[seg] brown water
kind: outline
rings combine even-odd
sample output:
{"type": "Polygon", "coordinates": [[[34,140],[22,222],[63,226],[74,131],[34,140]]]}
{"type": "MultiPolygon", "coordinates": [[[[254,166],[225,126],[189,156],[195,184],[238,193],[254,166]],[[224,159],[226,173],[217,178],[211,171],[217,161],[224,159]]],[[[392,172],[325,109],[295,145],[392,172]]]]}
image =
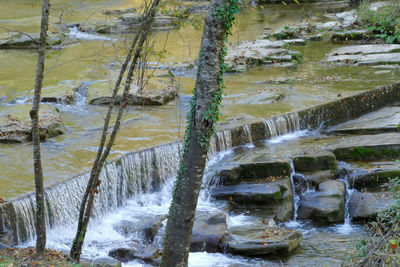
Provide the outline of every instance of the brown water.
{"type": "MultiPolygon", "coordinates": [[[[290,69],[265,67],[252,69],[244,73],[226,75],[226,97],[223,102],[222,121],[232,118],[243,117],[247,120],[257,118],[268,118],[272,115],[300,109],[338,98],[338,94],[345,96],[393,82],[400,73],[395,71],[378,75],[375,68],[367,67],[338,67],[326,66],[319,63],[335,45],[325,42],[311,42],[307,46],[295,48],[302,53],[304,60],[299,67],[290,69]],[[250,104],[246,102],[247,97],[259,90],[269,90],[282,92],[286,97],[278,103],[263,105],[250,104]],[[295,83],[288,85],[255,84],[254,82],[272,79],[280,77],[289,77],[298,79],[295,83]]],[[[107,94],[111,89],[118,69],[110,67],[115,65],[115,57],[123,57],[123,42],[116,42],[117,53],[111,41],[91,40],[82,40],[57,52],[51,52],[51,58],[46,61],[46,73],[42,95],[61,95],[83,82],[90,82],[88,97],[107,94]]],[[[86,171],[90,168],[94,157],[106,108],[83,105],[66,106],[58,105],[68,132],[42,144],[45,184],[49,185],[86,171]]],[[[111,157],[116,157],[127,152],[175,140],[183,136],[183,130],[185,123],[185,104],[188,100],[194,83],[193,76],[178,77],[182,95],[181,102],[177,101],[162,107],[129,107],[125,116],[125,123],[122,127],[111,157]]],[[[16,113],[27,118],[30,104],[7,104],[11,99],[28,99],[32,94],[37,56],[36,51],[26,50],[0,50],[0,97],[7,97],[0,104],[0,115],[16,113]]],[[[299,5],[269,5],[263,9],[251,7],[242,10],[230,41],[253,40],[267,27],[276,29],[286,24],[296,23],[314,13],[310,8],[299,5]]],[[[24,144],[0,145],[0,198],[12,198],[33,190],[32,148],[30,143],[24,144]]],[[[189,26],[182,29],[160,32],[155,36],[156,48],[166,48],[170,53],[161,61],[161,65],[177,62],[192,62],[198,55],[201,34],[189,26]]],[[[31,0],[0,0],[0,26],[15,30],[31,33],[38,33],[40,18],[40,5],[31,0]]],[[[62,4],[66,1],[53,1],[53,7],[60,9],[65,5],[69,8],[73,8],[73,12],[64,14],[62,18],[65,23],[85,21],[94,22],[109,18],[100,12],[107,9],[138,7],[139,1],[74,1],[62,4]]],[[[51,31],[57,30],[53,23],[59,20],[60,10],[53,10],[51,31]]],[[[114,39],[130,37],[113,35],[114,39]]],[[[6,31],[0,29],[0,36],[6,31]]]]}

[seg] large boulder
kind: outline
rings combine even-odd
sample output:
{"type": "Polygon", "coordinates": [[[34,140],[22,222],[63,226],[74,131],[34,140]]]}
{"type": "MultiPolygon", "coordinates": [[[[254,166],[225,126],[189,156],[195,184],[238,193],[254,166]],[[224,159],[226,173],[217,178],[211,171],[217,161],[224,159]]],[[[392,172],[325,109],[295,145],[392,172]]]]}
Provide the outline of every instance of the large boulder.
{"type": "MultiPolygon", "coordinates": [[[[30,120],[26,117],[27,118],[23,118],[17,117],[10,114],[3,116],[0,120],[0,143],[21,143],[30,141],[32,138],[32,129],[30,120]]],[[[39,119],[39,127],[40,137],[41,141],[45,141],[48,138],[54,137],[62,134],[66,131],[59,111],[55,108],[42,106],[40,110],[39,119]]]]}
{"type": "Polygon", "coordinates": [[[302,238],[302,234],[295,230],[291,230],[278,227],[270,227],[264,224],[251,225],[239,226],[229,229],[230,235],[229,234],[228,251],[229,253],[247,256],[287,255],[300,245],[302,238]]]}
{"type": "Polygon", "coordinates": [[[377,213],[382,211],[392,206],[395,201],[393,194],[389,192],[382,192],[372,193],[368,192],[364,193],[358,192],[354,192],[350,195],[349,202],[349,214],[352,219],[356,221],[363,221],[373,219],[375,219],[377,213]]]}
{"type": "MultiPolygon", "coordinates": [[[[34,34],[28,33],[30,34],[18,33],[12,33],[5,37],[1,38],[0,39],[0,49],[36,49],[38,48],[39,40],[39,36],[38,34],[34,34]]],[[[55,48],[60,47],[63,41],[63,37],[60,35],[55,35],[48,37],[48,42],[47,44],[48,48],[55,48]]]]}
{"type": "Polygon", "coordinates": [[[168,217],[165,215],[159,215],[157,216],[151,216],[141,217],[139,221],[131,222],[133,221],[124,220],[117,224],[113,226],[114,230],[126,237],[139,235],[142,238],[148,243],[152,243],[159,229],[162,225],[164,220],[168,217]]]}
{"type": "Polygon", "coordinates": [[[345,190],[345,186],[342,182],[335,180],[329,180],[320,184],[314,193],[307,194],[303,195],[301,200],[301,204],[298,211],[298,219],[305,220],[311,220],[318,224],[322,224],[339,223],[344,221],[344,216],[345,190]]]}
{"type": "Polygon", "coordinates": [[[192,236],[190,248],[190,252],[201,252],[205,251],[209,253],[223,252],[226,245],[226,241],[228,233],[227,228],[226,215],[223,213],[213,213],[197,211],[192,231],[192,236]]]}
{"type": "Polygon", "coordinates": [[[310,152],[304,152],[303,155],[294,156],[293,161],[294,167],[296,172],[310,171],[327,170],[331,170],[336,171],[337,167],[337,163],[335,155],[330,152],[326,151],[321,151],[317,152],[314,151],[310,152]]]}

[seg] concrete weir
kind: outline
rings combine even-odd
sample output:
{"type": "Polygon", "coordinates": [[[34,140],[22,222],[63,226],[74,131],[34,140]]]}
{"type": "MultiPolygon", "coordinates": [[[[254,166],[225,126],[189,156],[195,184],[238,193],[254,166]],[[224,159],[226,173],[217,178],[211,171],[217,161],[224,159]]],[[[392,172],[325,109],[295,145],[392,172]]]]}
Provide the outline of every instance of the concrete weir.
{"type": "MultiPolygon", "coordinates": [[[[335,101],[294,112],[287,113],[264,120],[233,127],[222,127],[211,141],[210,154],[244,144],[268,139],[291,132],[307,129],[316,129],[323,126],[335,124],[356,118],[363,114],[374,111],[389,104],[400,101],[400,82],[394,84],[367,91],[335,101]]],[[[102,170],[101,177],[102,182],[95,204],[94,217],[99,217],[106,213],[114,210],[125,203],[133,195],[159,190],[163,183],[169,178],[175,176],[179,165],[180,146],[179,142],[175,142],[130,153],[110,163],[102,170]]],[[[56,226],[70,224],[77,219],[81,197],[85,189],[89,174],[85,173],[58,184],[46,188],[45,193],[47,208],[46,222],[49,229],[56,226]]],[[[22,243],[35,237],[34,217],[35,211],[35,198],[33,193],[13,199],[8,199],[6,203],[0,204],[0,240],[9,237],[13,246],[22,243]]]]}

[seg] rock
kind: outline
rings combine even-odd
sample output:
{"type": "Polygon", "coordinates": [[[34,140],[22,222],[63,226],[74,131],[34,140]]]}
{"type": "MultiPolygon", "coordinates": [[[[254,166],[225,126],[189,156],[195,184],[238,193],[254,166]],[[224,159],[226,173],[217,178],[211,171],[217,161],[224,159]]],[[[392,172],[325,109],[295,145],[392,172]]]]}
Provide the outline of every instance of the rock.
{"type": "Polygon", "coordinates": [[[293,160],[294,167],[296,172],[308,171],[325,170],[331,170],[335,171],[337,168],[337,163],[335,155],[330,152],[326,151],[314,152],[304,152],[304,155],[294,157],[293,160]]]}
{"type": "Polygon", "coordinates": [[[400,169],[382,169],[378,168],[376,169],[371,169],[367,170],[361,169],[355,170],[350,174],[348,176],[350,186],[359,190],[364,189],[373,189],[378,188],[384,184],[390,182],[388,181],[392,178],[400,177],[400,169]]]}
{"type": "Polygon", "coordinates": [[[6,231],[0,234],[0,249],[4,249],[9,248],[13,246],[13,236],[11,231],[6,231]]]}
{"type": "Polygon", "coordinates": [[[129,13],[133,13],[136,12],[136,8],[135,8],[131,7],[133,8],[122,9],[106,10],[103,11],[103,14],[110,15],[121,15],[129,13]]]}
{"type": "Polygon", "coordinates": [[[298,212],[298,219],[303,220],[311,220],[316,223],[324,225],[332,223],[339,223],[344,221],[344,217],[345,187],[343,183],[339,181],[333,180],[329,180],[320,184],[317,189],[315,193],[306,194],[302,196],[301,203],[298,212]]]}
{"type": "Polygon", "coordinates": [[[237,165],[235,164],[224,166],[225,169],[219,170],[219,183],[223,185],[233,185],[238,184],[242,182],[263,182],[269,181],[274,178],[281,177],[285,177],[291,174],[291,168],[289,162],[281,161],[272,161],[270,162],[241,163],[237,165]]]}
{"type": "Polygon", "coordinates": [[[167,219],[167,215],[160,215],[152,217],[141,217],[139,222],[135,222],[124,220],[117,224],[113,226],[113,229],[124,236],[127,237],[138,234],[143,237],[146,242],[151,243],[154,241],[154,238],[157,233],[159,229],[162,225],[163,221],[167,219]]]}
{"type": "Polygon", "coordinates": [[[91,262],[89,263],[93,266],[95,266],[108,267],[106,266],[113,267],[119,267],[121,266],[121,262],[118,260],[108,257],[100,257],[102,258],[97,258],[91,262]]]}
{"type": "Polygon", "coordinates": [[[332,33],[331,36],[331,40],[333,43],[337,43],[347,41],[361,40],[367,37],[368,33],[368,31],[366,30],[349,30],[347,31],[342,31],[338,32],[338,31],[332,33]]]}
{"type": "Polygon", "coordinates": [[[394,196],[389,192],[369,193],[353,192],[349,199],[349,214],[352,219],[356,221],[364,221],[366,220],[375,219],[377,213],[391,207],[395,200],[394,196]]]}
{"type": "MultiPolygon", "coordinates": [[[[176,89],[173,88],[169,89],[156,91],[152,91],[148,93],[139,95],[140,94],[128,94],[128,105],[151,106],[157,106],[164,105],[173,100],[177,97],[177,93],[176,89]]],[[[111,97],[107,96],[102,96],[104,97],[99,97],[91,100],[89,104],[96,105],[109,105],[110,101],[111,101],[111,97]]],[[[122,100],[122,96],[118,95],[115,101],[115,105],[119,105],[122,100]]]]}
{"type": "Polygon", "coordinates": [[[324,40],[324,36],[321,34],[315,34],[307,36],[307,40],[310,41],[322,41],[324,40]]]}
{"type": "Polygon", "coordinates": [[[400,62],[399,55],[400,57],[400,45],[394,44],[379,44],[375,45],[361,45],[342,47],[334,50],[330,53],[328,57],[324,62],[327,63],[345,64],[364,65],[371,65],[394,64],[399,64],[400,62]]]}
{"type": "Polygon", "coordinates": [[[214,213],[202,212],[196,211],[196,217],[194,223],[192,232],[192,236],[190,248],[190,252],[201,252],[205,251],[209,253],[223,252],[226,245],[226,241],[228,233],[227,228],[226,215],[223,213],[214,213]]]}
{"type": "Polygon", "coordinates": [[[400,144],[383,144],[381,145],[359,146],[355,146],[341,147],[334,149],[333,152],[338,160],[367,160],[400,159],[400,144]]]}
{"type": "Polygon", "coordinates": [[[158,248],[150,246],[139,246],[135,248],[122,248],[114,249],[109,252],[109,256],[122,262],[126,262],[138,259],[150,264],[158,262],[157,261],[157,259],[161,257],[162,253],[162,251],[158,248]]]}
{"type": "Polygon", "coordinates": [[[231,228],[230,231],[228,246],[228,252],[232,254],[248,256],[287,255],[300,245],[302,238],[302,234],[295,230],[291,230],[278,227],[271,227],[264,225],[247,225],[231,228]]]}
{"type": "Polygon", "coordinates": [[[293,178],[295,185],[295,189],[298,194],[300,194],[308,190],[310,190],[314,189],[321,183],[328,180],[336,179],[338,175],[336,171],[334,170],[325,170],[321,171],[304,171],[300,174],[301,173],[296,173],[293,177],[293,178]]]}
{"type": "Polygon", "coordinates": [[[259,183],[244,183],[237,185],[217,187],[210,193],[215,199],[226,200],[230,203],[231,208],[239,211],[248,210],[255,212],[261,212],[264,216],[273,217],[280,221],[288,221],[293,215],[293,195],[290,177],[277,178],[273,177],[269,182],[259,183]]]}
{"type": "MultiPolygon", "coordinates": [[[[13,33],[15,34],[11,34],[4,38],[0,39],[0,49],[36,49],[38,48],[39,40],[39,35],[37,34],[31,34],[13,33]]],[[[62,44],[63,40],[62,36],[57,35],[53,35],[48,37],[48,42],[47,44],[48,48],[58,48],[62,44]]]]}
{"type": "Polygon", "coordinates": [[[68,104],[75,104],[76,102],[76,97],[75,92],[71,94],[66,94],[60,97],[54,96],[46,96],[41,98],[41,102],[45,103],[49,103],[68,104]]]}
{"type": "MultiPolygon", "coordinates": [[[[141,14],[137,13],[128,13],[121,16],[120,19],[121,24],[127,26],[126,30],[133,29],[137,29],[139,28],[143,18],[141,14]]],[[[175,17],[162,15],[158,14],[160,15],[156,15],[155,20],[153,26],[153,28],[157,28],[159,30],[165,28],[177,27],[177,20],[175,17]]]]}
{"type": "MultiPolygon", "coordinates": [[[[9,114],[2,117],[0,121],[0,143],[21,143],[26,142],[31,140],[31,122],[27,118],[24,120],[9,114]]],[[[39,125],[40,137],[41,141],[45,141],[48,138],[54,137],[63,134],[66,130],[64,126],[58,109],[42,106],[40,110],[39,119],[39,125]]]]}

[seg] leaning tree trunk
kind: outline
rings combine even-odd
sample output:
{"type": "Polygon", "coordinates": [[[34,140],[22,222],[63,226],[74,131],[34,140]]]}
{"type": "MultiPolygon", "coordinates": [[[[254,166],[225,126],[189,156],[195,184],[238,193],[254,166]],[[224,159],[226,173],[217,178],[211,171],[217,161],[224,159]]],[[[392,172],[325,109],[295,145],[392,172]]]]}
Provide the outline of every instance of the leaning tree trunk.
{"type": "Polygon", "coordinates": [[[198,198],[201,187],[203,174],[206,163],[209,142],[214,132],[214,125],[218,119],[218,109],[222,97],[223,83],[223,76],[225,69],[225,65],[223,61],[226,51],[224,44],[235,16],[238,10],[237,0],[211,0],[209,6],[204,28],[201,44],[197,77],[190,112],[188,116],[188,123],[185,135],[183,155],[174,190],[167,225],[161,267],[187,266],[192,230],[198,198]]]}
{"type": "Polygon", "coordinates": [[[136,68],[138,61],[141,56],[144,45],[148,35],[150,33],[158,7],[160,3],[160,0],[154,0],[151,6],[146,10],[142,24],[133,41],[121,70],[115,86],[105,121],[101,139],[98,150],[91,172],[87,187],[82,199],[78,221],[77,231],[70,252],[71,258],[79,262],[83,244],[93,207],[95,196],[101,183],[99,177],[103,166],[114,143],[122,118],[124,109],[128,102],[128,96],[130,87],[132,82],[133,74],[136,68]],[[117,117],[112,132],[106,145],[107,134],[113,108],[122,79],[123,77],[130,62],[130,64],[125,83],[121,102],[119,108],[117,117]]]}
{"type": "Polygon", "coordinates": [[[45,210],[42,167],[41,161],[40,144],[39,121],[39,112],[41,93],[43,78],[45,54],[47,39],[47,34],[49,18],[49,0],[43,0],[42,7],[42,13],[39,48],[37,70],[36,75],[35,88],[32,108],[30,112],[30,116],[32,121],[32,135],[33,147],[34,167],[36,202],[36,233],[37,237],[36,244],[36,255],[39,257],[44,256],[46,243],[46,233],[45,210]]]}

